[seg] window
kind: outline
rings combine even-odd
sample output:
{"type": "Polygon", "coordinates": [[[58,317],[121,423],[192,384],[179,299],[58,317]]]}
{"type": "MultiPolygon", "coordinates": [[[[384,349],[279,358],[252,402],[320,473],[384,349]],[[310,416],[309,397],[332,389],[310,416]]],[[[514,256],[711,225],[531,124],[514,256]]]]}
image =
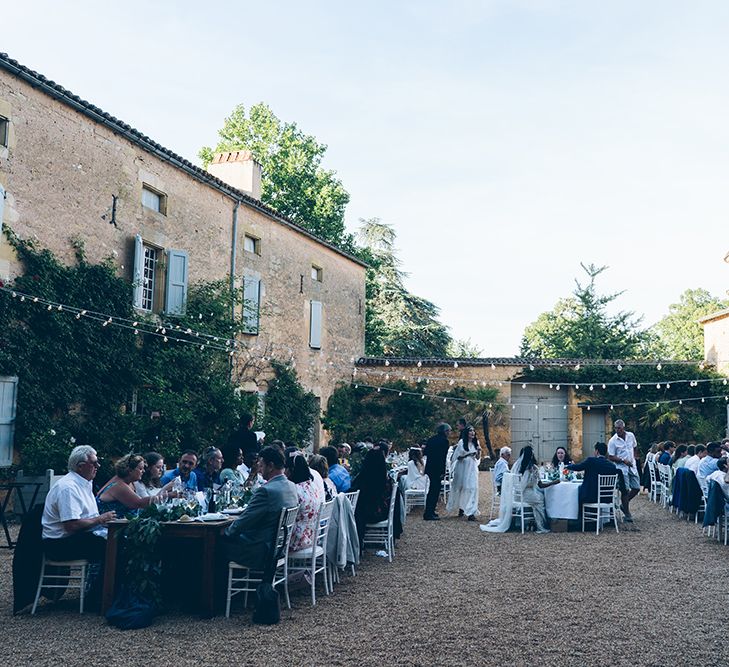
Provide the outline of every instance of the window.
{"type": "Polygon", "coordinates": [[[143,184],[142,193],[142,205],[147,208],[151,209],[164,215],[167,213],[167,196],[163,193],[146,184],[143,184]]]}
{"type": "Polygon", "coordinates": [[[7,147],[8,145],[9,124],[9,120],[1,115],[0,118],[0,147],[7,147]]]}
{"type": "Polygon", "coordinates": [[[322,310],[322,303],[317,301],[310,301],[310,320],[309,343],[310,347],[314,349],[321,349],[322,310]]]}
{"type": "Polygon", "coordinates": [[[259,334],[260,315],[261,280],[258,277],[245,276],[243,286],[243,299],[242,316],[243,332],[255,335],[259,334]]]}
{"type": "Polygon", "coordinates": [[[148,312],[160,312],[164,303],[164,312],[169,315],[181,315],[185,313],[188,279],[188,255],[186,251],[172,249],[166,250],[145,243],[139,234],[134,240],[133,304],[135,308],[148,312]]]}
{"type": "Polygon", "coordinates": [[[244,240],[244,251],[256,254],[260,254],[260,239],[249,235],[245,235],[244,240]]]}
{"type": "Polygon", "coordinates": [[[151,312],[154,304],[154,295],[156,283],[157,265],[157,249],[144,245],[144,254],[142,274],[142,279],[141,302],[140,309],[151,312]]]}
{"type": "Polygon", "coordinates": [[[318,282],[322,282],[323,276],[323,269],[315,265],[312,265],[311,270],[311,276],[312,280],[318,282]]]}

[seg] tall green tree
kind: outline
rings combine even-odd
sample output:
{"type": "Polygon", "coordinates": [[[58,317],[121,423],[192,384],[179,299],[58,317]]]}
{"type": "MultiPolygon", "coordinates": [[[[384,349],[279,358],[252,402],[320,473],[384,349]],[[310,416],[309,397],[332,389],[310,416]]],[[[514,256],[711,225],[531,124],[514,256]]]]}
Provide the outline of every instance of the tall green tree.
{"type": "Polygon", "coordinates": [[[344,215],[350,197],[335,172],[321,167],[327,145],[318,142],[314,136],[305,134],[295,124],[280,120],[266,104],[260,103],[251,107],[248,114],[242,103],[235,108],[219,131],[219,140],[215,148],[203,147],[198,153],[206,167],[216,152],[245,149],[250,151],[262,167],[261,199],[285,217],[332,243],[349,250],[353,250],[352,237],[345,232],[344,215]]]}
{"type": "Polygon", "coordinates": [[[712,313],[729,307],[729,302],[713,296],[706,289],[697,289],[688,289],[681,294],[679,302],[669,305],[669,313],[651,328],[650,332],[653,336],[651,347],[654,356],[667,359],[702,359],[704,355],[703,338],[703,331],[698,319],[712,313]]]}
{"type": "Polygon", "coordinates": [[[528,357],[553,358],[615,359],[639,357],[645,348],[646,336],[639,328],[640,320],[633,312],[622,311],[612,315],[608,313],[608,307],[623,293],[599,294],[595,279],[609,267],[598,267],[593,264],[580,264],[589,279],[584,285],[576,279],[576,287],[571,296],[559,300],[552,310],[541,314],[536,321],[526,327],[521,344],[521,355],[528,357]]]}
{"type": "Polygon", "coordinates": [[[407,274],[401,270],[395,247],[396,232],[393,227],[376,218],[361,221],[357,237],[363,249],[362,255],[369,264],[366,283],[366,310],[365,343],[367,354],[378,356],[425,357],[443,357],[448,355],[451,338],[445,325],[438,321],[439,309],[431,302],[409,292],[403,284],[407,274]]]}

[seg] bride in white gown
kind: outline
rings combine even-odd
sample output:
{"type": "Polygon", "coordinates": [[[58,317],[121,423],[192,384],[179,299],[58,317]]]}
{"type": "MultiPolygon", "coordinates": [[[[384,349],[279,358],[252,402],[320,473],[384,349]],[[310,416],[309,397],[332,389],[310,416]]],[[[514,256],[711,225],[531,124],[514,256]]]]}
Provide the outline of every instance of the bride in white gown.
{"type": "Polygon", "coordinates": [[[478,505],[479,490],[478,485],[478,466],[480,459],[480,447],[473,428],[462,431],[462,436],[455,448],[451,462],[452,475],[450,492],[447,505],[447,511],[451,513],[458,509],[460,515],[466,514],[469,521],[475,521],[475,516],[479,514],[478,505]]]}

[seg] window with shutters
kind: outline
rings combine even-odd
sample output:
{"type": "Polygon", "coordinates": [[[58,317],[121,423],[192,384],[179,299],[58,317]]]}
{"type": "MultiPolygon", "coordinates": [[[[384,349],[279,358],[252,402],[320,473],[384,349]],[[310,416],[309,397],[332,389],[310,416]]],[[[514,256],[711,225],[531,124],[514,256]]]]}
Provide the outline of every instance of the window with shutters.
{"type": "Polygon", "coordinates": [[[244,333],[255,335],[259,334],[260,318],[261,282],[259,278],[251,276],[245,276],[243,282],[242,329],[244,333]]]}
{"type": "Polygon", "coordinates": [[[147,184],[143,184],[142,191],[142,205],[147,208],[151,209],[164,215],[167,215],[167,195],[160,191],[152,187],[147,184]]]}
{"type": "Polygon", "coordinates": [[[321,349],[322,320],[322,303],[317,301],[310,301],[310,317],[309,344],[312,349],[321,349]]]}
{"type": "Polygon", "coordinates": [[[181,315],[185,314],[188,282],[188,255],[186,251],[173,249],[166,250],[145,242],[139,234],[134,240],[133,304],[135,308],[147,312],[163,312],[167,315],[181,315]]]}

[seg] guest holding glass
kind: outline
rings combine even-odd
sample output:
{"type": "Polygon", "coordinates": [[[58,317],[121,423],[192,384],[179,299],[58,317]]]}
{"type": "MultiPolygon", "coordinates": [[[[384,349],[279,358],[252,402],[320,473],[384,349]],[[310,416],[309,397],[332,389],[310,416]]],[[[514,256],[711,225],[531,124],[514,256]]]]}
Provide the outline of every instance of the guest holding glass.
{"type": "Polygon", "coordinates": [[[142,498],[149,496],[167,495],[171,491],[175,481],[173,479],[163,485],[161,480],[164,472],[164,460],[161,454],[154,452],[147,452],[144,456],[146,467],[140,480],[134,483],[134,491],[142,498]]]}
{"type": "Polygon", "coordinates": [[[559,479],[552,482],[543,482],[539,480],[539,474],[536,460],[531,446],[527,446],[522,449],[521,454],[512,468],[512,473],[517,473],[521,477],[515,482],[520,486],[523,502],[531,507],[533,511],[538,535],[552,532],[549,530],[543,489],[559,483],[559,479]]]}
{"type": "Polygon", "coordinates": [[[221,484],[220,477],[220,473],[223,463],[223,456],[221,450],[216,447],[208,447],[203,453],[201,458],[200,465],[194,470],[197,480],[198,490],[203,491],[209,488],[216,488],[221,484]]]}
{"type": "Polygon", "coordinates": [[[162,476],[161,483],[164,485],[179,478],[182,487],[193,491],[197,491],[197,478],[194,471],[197,464],[198,458],[197,453],[193,450],[185,450],[180,457],[176,468],[167,472],[162,476]]]}
{"type": "Polygon", "coordinates": [[[135,490],[135,483],[141,480],[146,465],[143,456],[136,454],[128,454],[117,461],[114,467],[116,474],[99,492],[96,496],[97,506],[100,514],[112,511],[116,512],[117,518],[123,518],[130,513],[135,513],[139,509],[147,507],[155,496],[140,497],[135,490]]]}
{"type": "Polygon", "coordinates": [[[573,462],[567,451],[565,447],[559,446],[561,447],[557,447],[552,459],[552,466],[558,469],[560,468],[560,464],[562,464],[562,467],[573,463],[573,462]]]}
{"type": "Polygon", "coordinates": [[[469,521],[475,521],[475,516],[479,514],[478,505],[478,466],[480,459],[480,446],[473,427],[468,427],[461,432],[461,437],[454,450],[452,458],[453,464],[453,473],[450,492],[448,497],[447,510],[450,514],[458,508],[459,516],[467,515],[469,521]]]}

